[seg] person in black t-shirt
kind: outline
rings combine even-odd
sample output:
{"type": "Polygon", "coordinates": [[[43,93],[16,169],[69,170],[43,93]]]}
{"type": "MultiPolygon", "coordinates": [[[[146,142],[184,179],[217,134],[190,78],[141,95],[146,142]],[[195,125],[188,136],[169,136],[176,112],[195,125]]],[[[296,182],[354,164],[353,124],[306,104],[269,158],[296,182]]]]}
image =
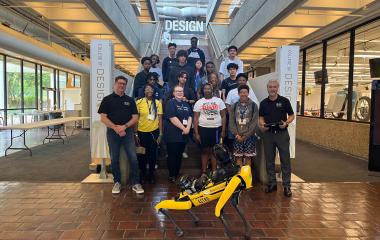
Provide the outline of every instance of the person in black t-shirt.
{"type": "Polygon", "coordinates": [[[177,47],[175,43],[169,43],[168,46],[169,56],[165,58],[164,59],[162,65],[162,71],[164,84],[168,82],[168,76],[169,72],[168,72],[170,65],[177,61],[177,59],[175,55],[176,53],[176,47],[177,47]]]}
{"type": "Polygon", "coordinates": [[[259,125],[263,133],[263,138],[265,153],[267,174],[268,176],[268,185],[265,193],[269,193],[277,190],[277,186],[275,172],[275,165],[276,147],[278,150],[280,156],[284,195],[289,198],[292,194],[290,187],[291,174],[290,153],[289,149],[290,139],[287,127],[294,119],[294,113],[289,100],[286,98],[278,94],[279,84],[277,80],[270,80],[267,85],[267,88],[269,96],[260,103],[259,114],[259,125]]]}
{"type": "Polygon", "coordinates": [[[114,186],[112,190],[112,194],[119,194],[121,189],[121,178],[119,158],[120,156],[120,148],[124,147],[129,163],[130,167],[129,171],[133,187],[132,190],[139,194],[144,193],[144,191],[140,183],[139,170],[135,148],[134,133],[134,126],[138,120],[138,111],[134,100],[125,94],[127,83],[127,79],[122,76],[115,77],[114,91],[113,93],[103,98],[103,99],[98,110],[101,118],[101,122],[107,126],[107,138],[111,159],[112,172],[114,179],[114,186]]]}
{"type": "Polygon", "coordinates": [[[194,36],[194,37],[191,38],[191,47],[187,50],[188,58],[187,60],[189,65],[195,68],[195,60],[197,59],[201,59],[202,63],[202,66],[205,66],[205,56],[204,51],[197,47],[198,42],[198,38],[194,36]]]}
{"type": "Polygon", "coordinates": [[[221,90],[222,88],[222,99],[225,101],[230,90],[234,89],[238,87],[238,82],[236,76],[237,71],[239,67],[238,66],[236,63],[230,63],[227,65],[227,69],[230,75],[231,76],[227,78],[222,81],[221,90]]]}
{"type": "Polygon", "coordinates": [[[145,85],[146,83],[147,76],[151,67],[152,63],[152,61],[150,57],[143,57],[141,61],[141,63],[143,66],[143,70],[136,75],[135,78],[133,85],[133,97],[136,98],[137,98],[139,93],[139,89],[145,85]]]}

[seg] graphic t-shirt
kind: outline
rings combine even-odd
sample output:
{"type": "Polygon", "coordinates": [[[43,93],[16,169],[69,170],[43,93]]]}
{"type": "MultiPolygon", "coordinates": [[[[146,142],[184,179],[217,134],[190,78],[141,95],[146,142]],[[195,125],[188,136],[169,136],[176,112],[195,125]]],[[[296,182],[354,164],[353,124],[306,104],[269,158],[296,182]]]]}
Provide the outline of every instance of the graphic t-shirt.
{"type": "Polygon", "coordinates": [[[222,125],[222,121],[220,113],[220,111],[226,108],[225,104],[224,103],[221,99],[216,97],[213,97],[210,99],[203,98],[197,101],[194,106],[194,112],[198,112],[200,113],[199,122],[199,126],[207,128],[214,128],[219,127],[222,125]]]}
{"type": "Polygon", "coordinates": [[[237,88],[238,87],[238,83],[237,79],[233,80],[229,77],[227,78],[222,81],[221,87],[222,91],[224,88],[225,92],[225,96],[227,97],[229,92],[233,89],[237,88]]]}

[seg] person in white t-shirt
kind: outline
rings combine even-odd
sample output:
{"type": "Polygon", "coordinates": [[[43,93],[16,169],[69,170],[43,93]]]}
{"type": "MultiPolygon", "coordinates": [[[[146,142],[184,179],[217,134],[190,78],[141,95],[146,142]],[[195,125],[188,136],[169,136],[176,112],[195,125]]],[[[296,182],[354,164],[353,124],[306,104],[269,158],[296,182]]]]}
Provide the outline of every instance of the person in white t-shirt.
{"type": "Polygon", "coordinates": [[[207,168],[208,160],[211,159],[211,167],[213,171],[216,170],[217,165],[216,160],[212,152],[212,149],[214,145],[218,144],[221,138],[224,138],[226,131],[226,116],[225,109],[226,107],[222,99],[212,96],[212,88],[211,84],[207,83],[203,87],[204,98],[202,98],[195,103],[193,113],[194,111],[194,133],[196,141],[200,144],[201,148],[202,174],[205,174],[207,168]]]}
{"type": "Polygon", "coordinates": [[[242,73],[243,73],[243,61],[238,57],[237,56],[237,47],[235,46],[230,46],[228,49],[228,57],[223,60],[220,66],[219,72],[221,81],[224,79],[228,78],[230,75],[227,68],[228,64],[233,63],[237,64],[238,66],[237,70],[237,74],[242,73]]]}
{"type": "MultiPolygon", "coordinates": [[[[238,87],[234,89],[230,90],[228,94],[225,102],[227,106],[227,108],[231,107],[234,103],[238,102],[240,98],[238,91],[238,87]]],[[[246,74],[242,73],[238,74],[236,78],[237,78],[238,86],[246,85],[250,86],[246,83],[248,82],[248,77],[246,74]]],[[[259,102],[255,94],[251,88],[249,87],[250,89],[248,97],[255,103],[256,103],[258,107],[260,103],[259,102]]]]}

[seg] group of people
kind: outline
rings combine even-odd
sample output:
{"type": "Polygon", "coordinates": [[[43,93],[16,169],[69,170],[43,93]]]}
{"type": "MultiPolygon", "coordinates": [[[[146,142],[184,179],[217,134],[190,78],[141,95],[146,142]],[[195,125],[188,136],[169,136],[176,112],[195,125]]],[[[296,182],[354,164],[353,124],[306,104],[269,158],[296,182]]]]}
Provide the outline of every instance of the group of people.
{"type": "Polygon", "coordinates": [[[223,139],[231,147],[236,163],[240,165],[251,164],[256,154],[256,148],[257,132],[261,130],[263,134],[268,176],[267,193],[277,190],[275,174],[275,164],[276,148],[279,149],[283,175],[284,196],[291,196],[290,183],[290,173],[289,135],[286,128],[294,118],[294,114],[288,99],[277,94],[279,85],[278,80],[270,80],[267,86],[269,96],[260,103],[247,83],[249,78],[243,72],[243,63],[237,56],[237,48],[233,46],[228,47],[228,57],[221,64],[219,72],[215,72],[215,64],[211,62],[205,62],[205,56],[202,50],[197,47],[198,39],[193,36],[190,49],[176,51],[176,43],[168,43],[169,56],[163,60],[162,69],[158,67],[160,61],[157,55],[142,58],[141,63],[144,69],[135,76],[132,98],[125,94],[127,79],[121,76],[115,78],[114,92],[102,100],[98,112],[101,116],[101,120],[107,127],[107,137],[111,158],[111,165],[115,183],[112,190],[114,194],[120,193],[121,185],[119,159],[120,147],[124,146],[130,165],[130,179],[133,191],[140,193],[144,192],[141,184],[148,182],[155,183],[155,167],[157,160],[157,149],[163,141],[166,146],[169,181],[174,182],[180,174],[182,159],[187,143],[192,138],[201,148],[201,170],[200,175],[207,174],[207,169],[214,171],[217,167],[217,163],[211,149],[223,139]],[[136,154],[136,145],[141,146],[145,149],[142,154],[136,154]]]}

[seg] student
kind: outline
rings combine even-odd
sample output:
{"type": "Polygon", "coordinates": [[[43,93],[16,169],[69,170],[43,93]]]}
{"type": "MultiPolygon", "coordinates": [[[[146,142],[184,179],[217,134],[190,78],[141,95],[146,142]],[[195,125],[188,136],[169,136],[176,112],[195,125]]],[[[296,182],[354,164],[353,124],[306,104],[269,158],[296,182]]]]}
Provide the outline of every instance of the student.
{"type": "Polygon", "coordinates": [[[129,163],[129,173],[132,185],[132,190],[139,194],[145,193],[141,185],[138,167],[138,163],[136,154],[134,136],[134,126],[138,121],[138,114],[135,101],[130,97],[125,94],[128,79],[122,76],[115,77],[114,92],[103,99],[100,105],[98,112],[100,114],[101,122],[107,126],[107,138],[111,159],[111,164],[114,183],[112,191],[113,194],[119,194],[121,189],[121,178],[119,156],[120,158],[120,148],[124,147],[129,163]]]}
{"type": "Polygon", "coordinates": [[[200,59],[196,59],[195,62],[194,82],[194,86],[192,86],[192,87],[195,92],[201,91],[200,90],[205,83],[207,83],[207,78],[205,70],[204,70],[202,61],[200,59]]]}
{"type": "Polygon", "coordinates": [[[147,76],[146,83],[144,86],[139,89],[138,97],[137,98],[139,99],[145,97],[145,86],[147,85],[151,85],[154,89],[154,95],[155,99],[159,100],[163,100],[164,97],[163,92],[162,85],[161,87],[158,83],[158,74],[155,72],[149,72],[147,76]]]}
{"type": "Polygon", "coordinates": [[[214,62],[210,61],[209,60],[206,64],[206,75],[208,75],[213,72],[215,72],[215,66],[214,62]]]}
{"type": "Polygon", "coordinates": [[[228,77],[222,81],[221,87],[222,91],[222,99],[225,101],[228,95],[229,91],[238,87],[238,83],[236,77],[239,66],[237,64],[233,63],[229,63],[227,67],[229,73],[229,77],[228,77]]]}
{"type": "Polygon", "coordinates": [[[211,159],[211,164],[212,172],[216,170],[217,165],[215,157],[212,151],[213,146],[219,143],[220,139],[225,137],[226,125],[225,109],[226,107],[223,101],[219,98],[212,95],[212,88],[211,84],[207,83],[203,87],[204,98],[202,98],[195,103],[194,108],[194,128],[195,138],[200,145],[202,150],[201,152],[202,174],[205,174],[206,172],[208,160],[211,159]]]}
{"type": "Polygon", "coordinates": [[[169,172],[169,181],[174,183],[178,176],[181,167],[182,157],[186,144],[188,140],[191,127],[192,123],[192,111],[191,107],[187,102],[183,101],[184,95],[183,88],[180,86],[175,86],[173,90],[174,98],[171,99],[166,103],[164,117],[164,138],[167,145],[167,164],[169,172]]]}
{"type": "Polygon", "coordinates": [[[163,74],[161,69],[158,65],[160,62],[159,56],[155,54],[152,54],[150,58],[151,58],[152,64],[150,70],[149,68],[149,72],[154,72],[158,74],[159,78],[159,80],[162,84],[163,86],[163,74]]]}
{"type": "MultiPolygon", "coordinates": [[[[222,94],[222,92],[220,88],[220,83],[217,74],[218,73],[212,72],[208,75],[208,82],[205,84],[210,84],[212,87],[212,96],[216,97],[221,98],[222,94]]],[[[198,99],[202,98],[204,97],[203,88],[204,84],[205,85],[204,83],[201,89],[200,87],[200,91],[198,93],[198,99]]]]}
{"type": "Polygon", "coordinates": [[[138,97],[138,92],[140,88],[144,86],[146,82],[147,76],[151,67],[152,62],[150,58],[148,57],[143,57],[141,61],[141,63],[143,66],[143,70],[136,75],[133,85],[133,97],[136,98],[138,97]]]}
{"type": "Polygon", "coordinates": [[[163,60],[162,67],[163,80],[166,84],[168,81],[168,72],[170,65],[177,61],[176,55],[175,57],[177,45],[174,43],[169,43],[168,46],[169,56],[168,56],[163,60]]]}
{"type": "Polygon", "coordinates": [[[195,60],[197,59],[201,59],[203,67],[204,65],[205,67],[205,56],[204,51],[197,47],[198,42],[198,38],[194,36],[194,37],[191,38],[191,47],[187,50],[188,58],[188,62],[190,66],[194,67],[195,65],[195,60]]]}
{"type": "MultiPolygon", "coordinates": [[[[179,73],[177,77],[177,85],[175,86],[179,86],[183,88],[183,101],[187,102],[188,103],[192,106],[195,102],[196,100],[196,96],[193,89],[191,88],[186,84],[188,80],[188,73],[184,71],[183,71],[179,73]]],[[[171,88],[170,92],[169,90],[169,95],[165,98],[168,100],[174,97],[173,95],[174,89],[175,88],[171,88]]]]}
{"type": "Polygon", "coordinates": [[[179,50],[177,53],[177,62],[174,62],[169,68],[169,77],[168,79],[169,87],[172,88],[178,84],[178,80],[177,78],[180,72],[186,72],[188,77],[186,84],[189,87],[194,86],[194,80],[193,75],[194,71],[194,67],[191,67],[187,62],[187,54],[186,50],[179,50]]]}
{"type": "MultiPolygon", "coordinates": [[[[239,93],[238,92],[238,88],[237,88],[230,90],[228,94],[225,102],[228,108],[229,108],[235,103],[239,101],[240,97],[239,93]]],[[[248,77],[246,74],[242,73],[239,73],[236,78],[238,83],[238,87],[240,86],[247,85],[249,88],[248,83],[248,77]]],[[[258,105],[260,104],[256,96],[251,88],[250,88],[248,97],[254,102],[258,105]]]]}
{"type": "Polygon", "coordinates": [[[223,60],[220,66],[219,72],[220,74],[220,79],[225,79],[229,77],[230,75],[229,71],[228,70],[228,64],[233,63],[237,64],[238,66],[237,70],[237,74],[242,73],[243,73],[243,63],[237,56],[237,47],[235,46],[230,46],[228,49],[228,57],[223,60]]]}
{"type": "Polygon", "coordinates": [[[139,118],[137,128],[137,132],[135,132],[135,136],[137,141],[141,146],[145,148],[145,154],[139,157],[139,165],[141,173],[140,175],[142,180],[145,180],[146,177],[149,183],[155,183],[155,178],[154,173],[157,160],[157,151],[159,143],[162,137],[162,116],[163,112],[161,102],[157,99],[156,99],[154,94],[155,90],[153,85],[147,84],[144,88],[144,97],[136,101],[137,109],[139,114],[139,118]],[[146,168],[147,162],[149,167],[148,175],[146,175],[146,168]]]}
{"type": "Polygon", "coordinates": [[[256,150],[255,146],[256,142],[256,138],[255,133],[258,122],[258,118],[259,114],[257,105],[248,97],[250,89],[247,85],[242,85],[238,87],[239,98],[238,102],[234,103],[231,108],[230,112],[229,121],[229,129],[235,137],[233,143],[233,150],[235,159],[237,164],[241,166],[244,165],[251,165],[252,159],[256,154],[256,150]]]}

